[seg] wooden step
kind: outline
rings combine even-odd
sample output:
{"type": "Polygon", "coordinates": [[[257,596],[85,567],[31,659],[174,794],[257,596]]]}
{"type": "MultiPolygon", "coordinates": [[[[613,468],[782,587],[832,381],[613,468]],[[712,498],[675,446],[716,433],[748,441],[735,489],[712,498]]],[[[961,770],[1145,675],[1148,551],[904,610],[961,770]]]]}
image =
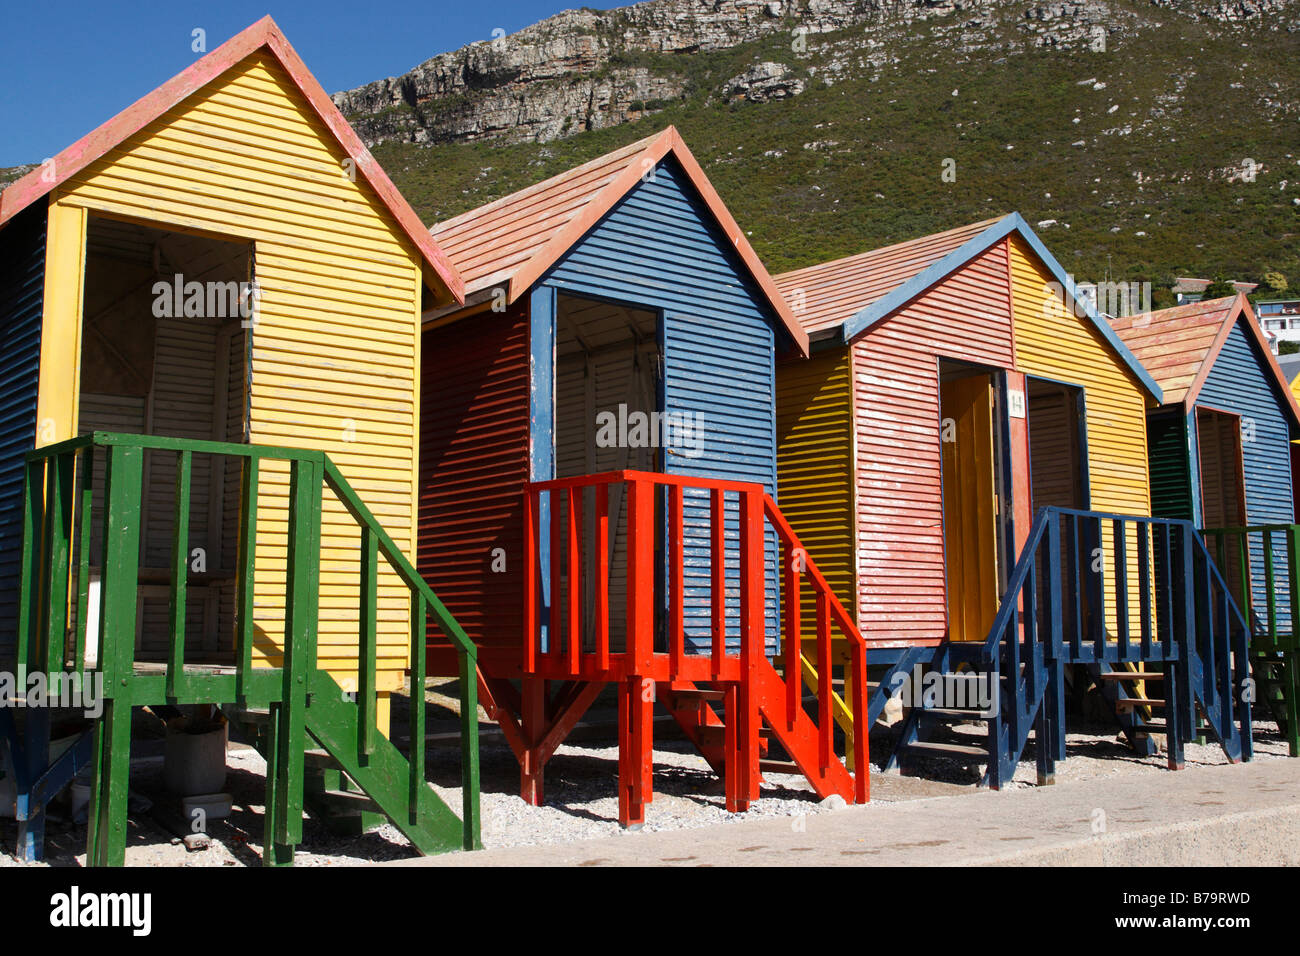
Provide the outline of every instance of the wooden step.
{"type": "Polygon", "coordinates": [[[987,721],[993,718],[982,710],[947,708],[916,708],[917,716],[948,722],[972,721],[977,722],[987,721]]]}
{"type": "Polygon", "coordinates": [[[1100,679],[1111,681],[1163,681],[1165,676],[1162,672],[1139,672],[1117,671],[1110,671],[1099,674],[1100,679]]]}
{"type": "Polygon", "coordinates": [[[905,749],[910,754],[944,757],[968,763],[986,762],[989,757],[987,749],[971,745],[922,741],[909,743],[905,749]]]}
{"type": "Polygon", "coordinates": [[[1161,699],[1139,698],[1121,698],[1114,701],[1114,706],[1120,709],[1130,709],[1138,707],[1156,707],[1163,708],[1167,703],[1161,699]]]}
{"type": "Polygon", "coordinates": [[[304,751],[305,764],[307,767],[319,769],[332,769],[338,766],[328,752],[322,749],[312,749],[304,751]]]}
{"type": "Polygon", "coordinates": [[[703,703],[713,703],[725,701],[725,690],[713,688],[696,688],[670,691],[675,705],[684,707],[689,706],[697,706],[703,703]]]}
{"type": "Polygon", "coordinates": [[[759,760],[759,769],[761,773],[772,773],[795,774],[801,775],[803,773],[797,764],[791,760],[786,761],[778,760],[759,760]]]}

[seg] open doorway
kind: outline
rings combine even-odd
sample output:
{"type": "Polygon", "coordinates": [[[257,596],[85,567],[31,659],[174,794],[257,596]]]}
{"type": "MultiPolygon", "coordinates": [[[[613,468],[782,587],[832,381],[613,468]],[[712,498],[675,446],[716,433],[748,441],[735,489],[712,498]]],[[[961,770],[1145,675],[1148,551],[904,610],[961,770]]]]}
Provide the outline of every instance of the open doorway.
{"type": "MultiPolygon", "coordinates": [[[[164,230],[114,219],[91,217],[87,231],[78,416],[78,432],[104,431],[239,443],[247,440],[247,373],[248,335],[244,315],[253,265],[252,244],[164,230]]],[[[221,456],[193,455],[188,546],[190,558],[186,614],[186,659],[193,664],[222,662],[233,649],[234,571],[237,558],[241,473],[238,464],[221,456]]],[[[169,644],[169,605],[176,481],[176,455],[146,452],[144,460],[136,651],[138,661],[162,660],[169,644]]],[[[94,477],[91,600],[98,585],[102,503],[103,461],[98,460],[94,477]]]]}
{"type": "MultiPolygon", "coordinates": [[[[555,474],[558,479],[621,470],[662,471],[662,452],[653,427],[661,410],[662,365],[657,312],[597,300],[561,294],[557,298],[555,401],[555,474]]],[[[616,651],[625,647],[627,542],[625,493],[619,484],[610,487],[608,560],[610,588],[608,598],[610,646],[616,651]]],[[[583,603],[586,618],[580,625],[590,650],[594,640],[594,608],[595,496],[589,491],[583,497],[582,527],[584,564],[581,576],[586,590],[583,603]]],[[[567,580],[561,580],[567,594],[567,580]]]]}
{"type": "Polygon", "coordinates": [[[949,639],[956,641],[978,641],[986,639],[997,611],[1000,594],[999,540],[999,429],[995,428],[996,386],[991,371],[955,361],[940,361],[941,456],[948,622],[949,639]]]}
{"type": "MultiPolygon", "coordinates": [[[[1243,454],[1240,416],[1234,413],[1198,406],[1195,411],[1201,499],[1201,528],[1244,527],[1247,523],[1243,454]]],[[[1241,555],[1236,537],[1228,536],[1224,558],[1227,567],[1221,569],[1239,607],[1246,607],[1242,588],[1241,555]]]]}

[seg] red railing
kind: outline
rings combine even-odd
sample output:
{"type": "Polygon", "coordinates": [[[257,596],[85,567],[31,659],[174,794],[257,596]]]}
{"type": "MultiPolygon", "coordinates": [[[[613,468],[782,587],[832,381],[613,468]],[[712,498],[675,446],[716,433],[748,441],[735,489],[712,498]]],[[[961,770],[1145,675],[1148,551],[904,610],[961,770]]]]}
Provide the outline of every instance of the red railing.
{"type": "Polygon", "coordinates": [[[770,496],[760,484],[632,471],[615,472],[532,483],[525,493],[523,674],[558,679],[613,681],[636,675],[652,680],[735,683],[765,718],[802,770],[810,762],[823,779],[844,771],[835,752],[834,630],[848,648],[843,685],[854,717],[845,738],[845,758],[861,771],[846,797],[864,802],[867,796],[866,647],[860,633],[770,496]],[[811,588],[816,609],[814,682],[817,705],[814,732],[803,709],[805,677],[801,587],[811,588]],[[778,574],[768,575],[768,556],[778,559],[784,606],[781,624],[767,614],[778,602],[778,574]],[[767,659],[766,644],[782,630],[783,675],[767,659]],[[550,588],[549,607],[543,607],[543,565],[550,588]],[[621,600],[627,604],[620,618],[614,606],[621,600]]]}

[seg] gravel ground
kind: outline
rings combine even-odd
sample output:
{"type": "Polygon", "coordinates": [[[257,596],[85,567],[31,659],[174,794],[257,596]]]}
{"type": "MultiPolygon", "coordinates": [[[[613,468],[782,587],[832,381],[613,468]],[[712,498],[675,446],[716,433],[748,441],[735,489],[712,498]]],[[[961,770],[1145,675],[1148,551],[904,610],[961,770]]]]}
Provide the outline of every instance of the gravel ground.
{"type": "MultiPolygon", "coordinates": [[[[614,713],[606,710],[590,713],[567,744],[560,747],[546,768],[546,806],[530,807],[518,799],[519,766],[498,732],[484,721],[481,751],[483,842],[487,848],[569,842],[617,834],[617,748],[612,745],[614,713]]],[[[242,744],[231,743],[227,789],[234,796],[235,810],[228,820],[211,822],[209,848],[189,852],[166,822],[179,816],[177,804],[161,789],[161,741],[145,740],[134,747],[131,792],[152,802],[152,808],[132,813],[126,863],[139,866],[243,866],[260,864],[265,762],[256,751],[242,744]]],[[[671,722],[656,723],[655,798],[647,808],[646,831],[673,830],[715,826],[752,816],[787,816],[797,828],[803,816],[827,812],[839,804],[835,798],[821,802],[802,777],[780,774],[766,778],[761,797],[746,814],[728,814],[725,809],[721,782],[686,742],[673,739],[671,722]]],[[[1117,735],[1116,727],[1075,723],[1069,727],[1067,760],[1057,765],[1057,785],[1099,777],[1168,772],[1163,754],[1138,758],[1117,735]]],[[[310,866],[344,865],[414,856],[414,851],[394,827],[387,825],[361,836],[338,836],[308,817],[296,864],[310,866]]],[[[974,792],[978,773],[938,759],[917,765],[918,776],[873,772],[872,800],[886,802],[974,792]]],[[[85,826],[66,823],[66,809],[57,807],[47,835],[48,866],[84,865],[85,826]]],[[[436,740],[428,754],[431,785],[459,812],[459,759],[454,747],[436,740]]],[[[1286,758],[1287,749],[1272,723],[1256,723],[1256,760],[1286,758]]],[[[1187,766],[1227,763],[1218,746],[1190,744],[1186,749],[1187,766]]],[[[1036,767],[1031,743],[1009,787],[1035,786],[1036,767]]],[[[16,834],[13,821],[0,820],[0,846],[10,851],[16,834]]],[[[873,731],[872,745],[880,753],[888,747],[890,730],[873,731]]],[[[402,735],[405,714],[395,706],[395,733],[402,735]]],[[[3,852],[0,866],[21,864],[3,852]]],[[[450,702],[431,693],[430,699],[450,708],[450,702]]],[[[952,729],[958,734],[982,728],[961,726],[952,729]]]]}

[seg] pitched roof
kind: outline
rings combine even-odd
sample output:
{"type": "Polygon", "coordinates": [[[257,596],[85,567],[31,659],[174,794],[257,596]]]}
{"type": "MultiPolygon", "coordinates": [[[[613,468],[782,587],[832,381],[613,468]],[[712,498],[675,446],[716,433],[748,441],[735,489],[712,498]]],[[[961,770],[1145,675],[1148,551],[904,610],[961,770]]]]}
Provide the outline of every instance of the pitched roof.
{"type": "Polygon", "coordinates": [[[776,284],[789,301],[795,304],[796,313],[804,329],[811,334],[842,325],[846,319],[898,288],[999,221],[992,219],[792,271],[775,277],[776,284]]]}
{"type": "Polygon", "coordinates": [[[806,330],[820,338],[836,334],[842,343],[848,343],[1011,234],[1018,234],[1030,247],[1081,312],[1156,400],[1161,401],[1161,388],[1086,297],[1079,297],[1073,280],[1018,213],[1000,217],[779,275],[775,280],[791,304],[800,308],[796,314],[806,330]]]}
{"type": "Polygon", "coordinates": [[[802,353],[807,353],[807,336],[758,257],[674,127],[670,128],[466,213],[432,226],[430,231],[465,280],[467,296],[474,297],[497,287],[505,287],[508,302],[513,302],[528,289],[641,181],[643,174],[671,154],[677,160],[765,298],[802,353]]]}
{"type": "Polygon", "coordinates": [[[1300,428],[1300,408],[1275,357],[1269,349],[1258,321],[1244,294],[1193,303],[1153,312],[1112,319],[1114,329],[1154,376],[1162,389],[1166,404],[1180,403],[1190,409],[1238,319],[1245,318],[1244,326],[1274,378],[1293,423],[1300,428]]]}
{"type": "Polygon", "coordinates": [[[272,18],[267,15],[211,52],[0,193],[0,227],[25,209],[253,53],[264,49],[278,61],[315,112],[355,164],[356,172],[366,181],[420,253],[425,279],[441,301],[464,301],[464,283],[416,215],[296,53],[272,18]]]}

